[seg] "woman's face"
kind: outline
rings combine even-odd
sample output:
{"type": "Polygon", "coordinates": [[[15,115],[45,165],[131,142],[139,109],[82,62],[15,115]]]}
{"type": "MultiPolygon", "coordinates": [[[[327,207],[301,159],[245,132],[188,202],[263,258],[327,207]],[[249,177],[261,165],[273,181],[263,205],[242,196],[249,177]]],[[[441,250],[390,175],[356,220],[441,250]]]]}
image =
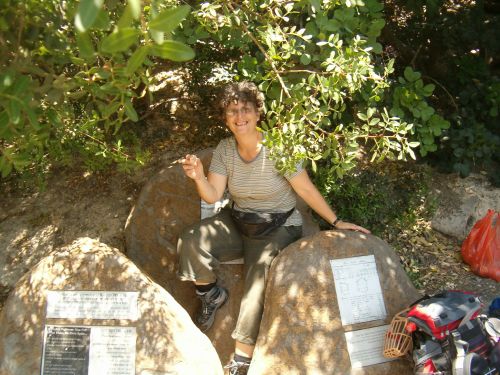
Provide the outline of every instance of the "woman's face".
{"type": "Polygon", "coordinates": [[[256,130],[257,124],[260,118],[260,113],[252,102],[245,102],[237,101],[239,102],[234,102],[228,105],[225,111],[226,124],[231,131],[236,136],[250,134],[254,133],[256,130]]]}

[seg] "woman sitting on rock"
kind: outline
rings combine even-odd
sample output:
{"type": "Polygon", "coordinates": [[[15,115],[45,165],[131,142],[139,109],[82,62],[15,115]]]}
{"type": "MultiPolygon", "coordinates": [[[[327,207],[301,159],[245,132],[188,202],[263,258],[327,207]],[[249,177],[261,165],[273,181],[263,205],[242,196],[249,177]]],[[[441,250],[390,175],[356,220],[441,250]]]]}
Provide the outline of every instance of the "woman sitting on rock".
{"type": "Polygon", "coordinates": [[[296,193],[316,212],[335,228],[370,233],[366,229],[339,219],[310,180],[306,171],[299,166],[296,171],[282,175],[276,169],[274,163],[269,157],[269,150],[261,143],[265,134],[257,130],[263,108],[264,98],[254,83],[242,82],[228,85],[225,89],[220,104],[223,117],[233,136],[221,141],[214,152],[207,177],[200,159],[193,155],[187,155],[182,161],[185,174],[195,182],[200,197],[207,203],[213,203],[221,199],[227,187],[234,202],[231,208],[223,208],[221,212],[186,229],[180,237],[178,244],[180,279],[195,282],[197,296],[202,300],[202,308],[195,320],[204,332],[214,323],[215,312],[229,299],[227,290],[217,285],[213,267],[222,258],[226,260],[244,257],[245,271],[245,286],[236,327],[231,336],[236,340],[234,357],[229,366],[231,375],[246,374],[254,349],[263,312],[265,288],[268,270],[272,261],[283,248],[301,237],[302,227],[302,218],[296,207],[296,193]]]}

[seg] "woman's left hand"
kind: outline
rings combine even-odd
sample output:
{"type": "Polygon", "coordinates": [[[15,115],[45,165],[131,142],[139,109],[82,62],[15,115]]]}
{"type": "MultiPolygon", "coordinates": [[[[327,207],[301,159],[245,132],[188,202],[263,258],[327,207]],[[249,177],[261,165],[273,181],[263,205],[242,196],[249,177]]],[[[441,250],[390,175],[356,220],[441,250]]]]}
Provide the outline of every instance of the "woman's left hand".
{"type": "Polygon", "coordinates": [[[367,234],[372,233],[367,229],[352,223],[346,222],[340,220],[336,223],[335,228],[338,229],[349,230],[358,231],[367,234]]]}

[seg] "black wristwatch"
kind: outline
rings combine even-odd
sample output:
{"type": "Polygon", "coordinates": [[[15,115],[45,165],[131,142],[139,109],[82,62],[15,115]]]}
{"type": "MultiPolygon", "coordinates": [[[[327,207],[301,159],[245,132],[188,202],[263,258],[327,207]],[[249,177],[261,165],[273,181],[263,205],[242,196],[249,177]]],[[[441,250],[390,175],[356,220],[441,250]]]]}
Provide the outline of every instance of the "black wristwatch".
{"type": "Polygon", "coordinates": [[[333,223],[331,223],[332,228],[337,228],[337,225],[341,220],[337,217],[333,223]]]}

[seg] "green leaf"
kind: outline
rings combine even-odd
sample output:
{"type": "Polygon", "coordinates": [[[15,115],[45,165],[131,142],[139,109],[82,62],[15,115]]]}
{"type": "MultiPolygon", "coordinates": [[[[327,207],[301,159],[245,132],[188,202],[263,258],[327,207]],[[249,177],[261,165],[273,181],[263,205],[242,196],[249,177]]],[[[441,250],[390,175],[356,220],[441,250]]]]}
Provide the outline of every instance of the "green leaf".
{"type": "Polygon", "coordinates": [[[142,46],[136,50],[129,59],[127,63],[126,70],[126,74],[129,75],[133,74],[143,63],[149,51],[149,46],[142,46]]]}
{"type": "Polygon", "coordinates": [[[128,0],[128,4],[130,7],[132,15],[134,19],[139,19],[139,18],[141,14],[141,0],[128,0]]]}
{"type": "Polygon", "coordinates": [[[427,146],[428,146],[434,143],[434,139],[432,135],[426,134],[422,137],[422,143],[427,146]]]}
{"type": "Polygon", "coordinates": [[[91,59],[94,55],[94,47],[91,39],[88,33],[81,33],[77,32],[76,37],[77,45],[79,49],[81,57],[87,60],[91,59]]]}
{"type": "Polygon", "coordinates": [[[6,111],[2,111],[0,114],[0,132],[6,127],[8,126],[9,121],[9,117],[7,112],[6,111]]]}
{"type": "Polygon", "coordinates": [[[385,68],[386,72],[389,74],[394,72],[394,61],[395,61],[394,59],[390,59],[385,68]]]}
{"type": "Polygon", "coordinates": [[[121,52],[126,50],[133,44],[137,41],[139,35],[139,31],[134,28],[124,28],[112,33],[102,40],[101,45],[101,51],[108,53],[112,53],[121,52]]]}
{"type": "Polygon", "coordinates": [[[121,105],[121,103],[119,102],[114,102],[110,103],[106,103],[106,105],[103,105],[101,109],[101,113],[104,118],[108,118],[109,117],[116,112],[117,112],[121,105]]]}
{"type": "Polygon", "coordinates": [[[109,17],[108,12],[103,9],[102,8],[99,12],[93,25],[93,29],[94,28],[101,30],[107,30],[110,28],[111,22],[109,17]]]}
{"type": "Polygon", "coordinates": [[[159,45],[163,44],[164,40],[164,32],[153,30],[149,30],[151,36],[155,43],[159,45]]]}
{"type": "Polygon", "coordinates": [[[170,32],[174,30],[186,17],[189,13],[190,9],[190,5],[183,5],[178,7],[166,10],[162,12],[149,22],[149,28],[153,30],[165,32],[170,32]]]}
{"type": "Polygon", "coordinates": [[[467,163],[456,163],[454,164],[453,165],[453,169],[460,174],[461,177],[467,177],[470,173],[470,165],[467,163]]]}
{"type": "Polygon", "coordinates": [[[40,127],[35,111],[29,107],[26,107],[25,109],[27,117],[33,128],[34,129],[37,131],[41,128],[40,127]]]}
{"type": "Polygon", "coordinates": [[[182,43],[175,41],[171,40],[167,40],[161,45],[156,45],[152,47],[151,52],[153,55],[157,56],[174,61],[179,62],[187,61],[193,59],[195,55],[194,50],[190,47],[182,43]]]}
{"type": "Polygon", "coordinates": [[[195,30],[195,35],[196,39],[204,39],[210,37],[210,33],[201,27],[197,27],[195,30]]]}
{"type": "Polygon", "coordinates": [[[12,162],[14,167],[17,171],[22,171],[25,167],[29,165],[30,163],[29,157],[25,155],[19,155],[17,156],[12,158],[12,162]]]}
{"type": "Polygon", "coordinates": [[[330,32],[335,33],[340,29],[342,25],[341,24],[338,20],[334,19],[330,19],[326,24],[325,26],[325,30],[330,32]]]}
{"type": "Polygon", "coordinates": [[[13,124],[17,124],[20,122],[21,116],[21,108],[20,103],[16,100],[11,100],[9,103],[9,112],[10,120],[13,124]]]}
{"type": "Polygon", "coordinates": [[[26,95],[26,91],[30,83],[30,78],[27,76],[22,75],[17,78],[14,83],[11,93],[14,95],[23,97],[22,96],[26,95]]]}
{"type": "Polygon", "coordinates": [[[312,58],[311,60],[311,55],[307,54],[302,54],[302,56],[300,57],[300,61],[303,65],[307,65],[311,62],[312,58]]]}
{"type": "Polygon", "coordinates": [[[423,90],[425,94],[425,96],[430,96],[433,92],[435,88],[435,85],[433,84],[428,84],[423,87],[423,90]]]}
{"type": "Polygon", "coordinates": [[[413,82],[416,81],[421,78],[421,74],[418,72],[412,71],[414,70],[410,67],[406,67],[404,71],[404,76],[409,82],[413,82]]]}
{"type": "Polygon", "coordinates": [[[11,133],[9,127],[9,117],[7,112],[5,111],[4,111],[0,113],[0,138],[4,139],[9,140],[11,133]]]}
{"type": "Polygon", "coordinates": [[[84,32],[93,25],[103,4],[103,0],[81,0],[79,5],[78,10],[75,16],[75,25],[78,31],[84,32]]]}
{"type": "Polygon", "coordinates": [[[360,112],[358,114],[357,112],[357,117],[363,121],[367,121],[368,119],[366,115],[367,114],[364,114],[360,112]]]}
{"type": "Polygon", "coordinates": [[[117,26],[120,29],[131,27],[133,22],[133,12],[131,8],[130,4],[129,4],[125,7],[124,12],[118,21],[117,26]]]}
{"type": "Polygon", "coordinates": [[[309,2],[313,8],[315,13],[321,11],[321,1],[319,0],[309,0],[309,2]]]}
{"type": "Polygon", "coordinates": [[[138,120],[138,115],[131,102],[129,101],[131,100],[126,100],[124,104],[126,115],[127,113],[128,118],[134,122],[137,122],[138,120]]]}
{"type": "Polygon", "coordinates": [[[375,13],[376,12],[380,12],[382,11],[384,7],[383,4],[375,0],[365,0],[365,4],[366,6],[370,11],[371,12],[375,13]]]}
{"type": "Polygon", "coordinates": [[[0,170],[4,179],[6,177],[11,173],[12,169],[12,163],[8,160],[6,156],[5,155],[0,158],[0,170]]]}
{"type": "Polygon", "coordinates": [[[432,128],[432,132],[434,136],[438,136],[441,135],[442,131],[443,130],[439,127],[435,127],[437,128],[432,128]]]}
{"type": "Polygon", "coordinates": [[[14,73],[13,71],[9,71],[4,74],[0,76],[1,88],[2,90],[0,91],[5,91],[2,89],[5,89],[11,86],[13,83],[15,79],[14,73]]]}
{"type": "Polygon", "coordinates": [[[70,59],[72,63],[79,66],[83,66],[86,62],[86,60],[85,59],[73,56],[70,56],[70,59]]]}
{"type": "Polygon", "coordinates": [[[382,19],[378,19],[371,22],[370,27],[367,33],[367,35],[373,37],[377,37],[380,35],[381,31],[385,25],[385,21],[382,19]]]}
{"type": "Polygon", "coordinates": [[[383,50],[383,46],[379,43],[374,43],[369,45],[373,48],[373,52],[376,54],[381,54],[383,50]]]}
{"type": "Polygon", "coordinates": [[[4,17],[0,17],[0,31],[6,32],[9,28],[9,26],[4,17]]]}

